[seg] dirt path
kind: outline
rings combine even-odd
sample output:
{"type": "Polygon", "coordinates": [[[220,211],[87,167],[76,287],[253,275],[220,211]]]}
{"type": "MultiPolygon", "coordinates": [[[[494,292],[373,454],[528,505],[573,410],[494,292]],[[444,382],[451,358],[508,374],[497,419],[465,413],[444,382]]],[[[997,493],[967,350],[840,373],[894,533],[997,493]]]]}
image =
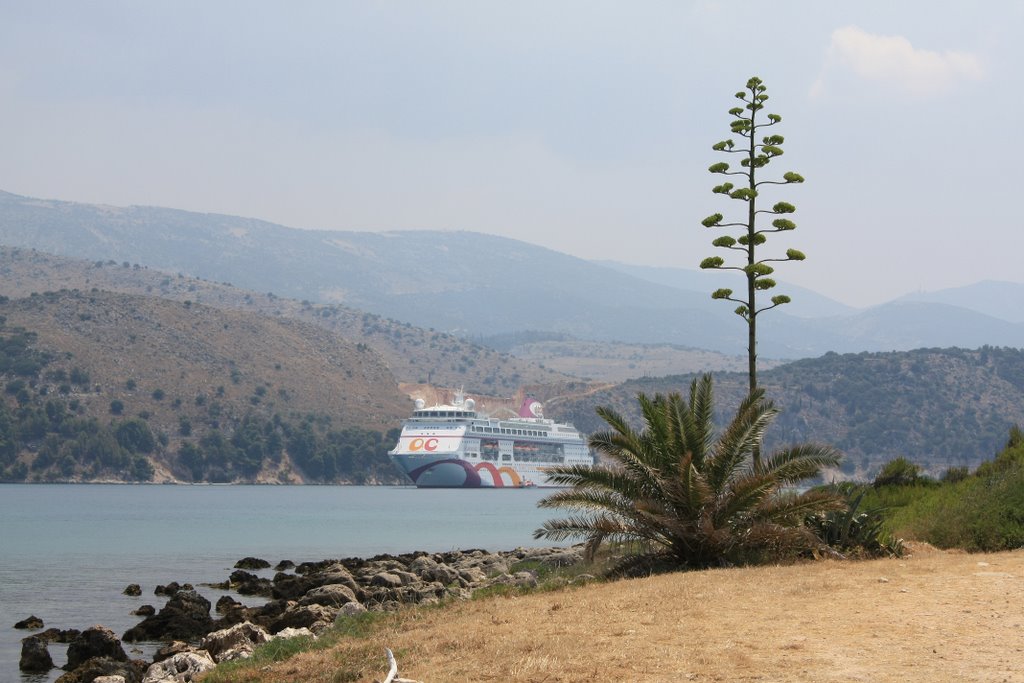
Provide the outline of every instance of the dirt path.
{"type": "MultiPolygon", "coordinates": [[[[906,559],[859,562],[822,562],[797,566],[714,570],[595,585],[558,592],[476,601],[433,610],[419,610],[399,628],[370,642],[372,652],[393,648],[403,676],[429,683],[463,681],[581,682],[586,681],[808,681],[864,682],[1024,681],[1024,551],[987,555],[946,554],[923,547],[906,559]]],[[[367,650],[367,641],[353,641],[332,652],[306,654],[263,671],[265,681],[338,681],[338,663],[367,650]]],[[[379,670],[366,669],[365,681],[383,677],[383,655],[379,670]]]]}

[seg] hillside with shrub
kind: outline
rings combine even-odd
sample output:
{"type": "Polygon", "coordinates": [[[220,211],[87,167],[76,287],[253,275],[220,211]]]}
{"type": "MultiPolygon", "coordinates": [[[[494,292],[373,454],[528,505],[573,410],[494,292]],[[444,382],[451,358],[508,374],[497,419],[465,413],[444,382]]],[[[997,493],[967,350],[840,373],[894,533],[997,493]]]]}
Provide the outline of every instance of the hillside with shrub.
{"type": "Polygon", "coordinates": [[[64,290],[0,302],[0,383],[0,478],[6,481],[167,480],[196,481],[357,482],[402,481],[384,453],[393,445],[394,431],[411,407],[380,355],[364,344],[352,342],[324,328],[295,320],[218,309],[189,301],[180,302],[100,291],[83,292],[64,290]]]}
{"type": "Polygon", "coordinates": [[[340,304],[319,304],[280,297],[273,293],[248,291],[231,285],[161,271],[136,264],[109,260],[89,261],[65,258],[33,250],[0,246],[0,289],[12,298],[61,289],[88,291],[95,289],[142,295],[304,321],[342,335],[353,343],[370,347],[384,359],[396,379],[402,383],[466,388],[467,392],[509,397],[523,385],[539,387],[550,384],[562,384],[574,378],[527,359],[521,359],[440,331],[425,329],[340,304]]]}
{"type": "MultiPolygon", "coordinates": [[[[1019,349],[984,347],[980,349],[924,349],[906,352],[841,354],[829,353],[819,358],[796,361],[759,373],[760,384],[783,411],[766,435],[766,446],[810,441],[831,444],[844,452],[841,477],[872,478],[885,461],[902,456],[912,459],[936,476],[949,467],[975,467],[1000,448],[1011,425],[1024,422],[1024,351],[1019,349]]],[[[588,433],[604,427],[593,411],[596,405],[610,406],[633,420],[638,419],[635,397],[638,392],[652,394],[686,390],[693,375],[637,379],[581,397],[565,398],[549,405],[549,413],[571,421],[588,433]]],[[[735,408],[747,391],[746,373],[715,373],[717,422],[735,408]]]]}

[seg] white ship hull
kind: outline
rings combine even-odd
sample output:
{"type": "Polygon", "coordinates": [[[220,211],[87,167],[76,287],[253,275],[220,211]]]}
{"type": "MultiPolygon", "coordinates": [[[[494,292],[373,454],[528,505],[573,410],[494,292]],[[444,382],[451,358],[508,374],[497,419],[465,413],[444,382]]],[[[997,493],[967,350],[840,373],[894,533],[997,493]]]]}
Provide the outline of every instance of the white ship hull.
{"type": "MultiPolygon", "coordinates": [[[[525,404],[518,417],[507,419],[481,417],[476,414],[471,400],[463,402],[460,397],[450,406],[419,407],[405,423],[398,443],[389,455],[417,487],[474,488],[507,488],[556,486],[548,477],[552,467],[564,465],[592,466],[593,458],[582,435],[572,426],[534,416],[524,417],[525,404]]],[[[528,408],[539,414],[540,406],[534,402],[528,408]]]]}

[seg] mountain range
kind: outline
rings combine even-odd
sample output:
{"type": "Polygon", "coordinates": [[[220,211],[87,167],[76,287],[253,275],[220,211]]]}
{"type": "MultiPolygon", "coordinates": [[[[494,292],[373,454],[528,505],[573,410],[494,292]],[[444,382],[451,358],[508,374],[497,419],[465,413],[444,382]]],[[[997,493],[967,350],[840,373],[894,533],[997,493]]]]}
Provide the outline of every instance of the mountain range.
{"type": "MultiPolygon", "coordinates": [[[[743,324],[698,288],[720,284],[699,272],[587,261],[512,240],[471,233],[420,232],[374,233],[301,231],[250,219],[141,207],[116,208],[0,195],[0,481],[170,480],[186,481],[401,482],[385,455],[413,397],[444,401],[455,388],[466,387],[486,413],[531,394],[547,403],[547,414],[591,432],[604,428],[593,408],[608,405],[635,419],[636,394],[684,390],[694,374],[714,368],[721,418],[741,399],[747,381],[737,352],[743,324]]],[[[786,289],[796,298],[790,312],[765,317],[762,340],[762,383],[783,410],[765,446],[808,440],[834,444],[846,454],[841,476],[870,478],[883,461],[898,456],[914,458],[935,475],[948,466],[973,466],[997,451],[1012,424],[1024,422],[1024,359],[1021,316],[1014,304],[1022,285],[987,282],[944,292],[913,294],[871,309],[856,310],[808,290],[786,289]]]]}
{"type": "MultiPolygon", "coordinates": [[[[299,230],[249,218],[148,207],[115,207],[31,198],[0,192],[0,243],[78,258],[122,261],[211,280],[226,281],[249,290],[321,304],[342,304],[406,323],[470,338],[533,330],[556,333],[583,340],[674,344],[735,355],[745,352],[744,323],[722,303],[711,301],[708,293],[718,282],[693,271],[591,262],[515,240],[469,232],[410,231],[381,233],[299,230]]],[[[810,291],[781,285],[795,301],[761,320],[759,350],[761,357],[787,359],[809,357],[824,353],[896,350],[930,347],[1024,346],[1024,317],[1010,302],[1024,298],[1024,283],[988,283],[942,292],[912,295],[865,310],[856,310],[810,291]]]]}

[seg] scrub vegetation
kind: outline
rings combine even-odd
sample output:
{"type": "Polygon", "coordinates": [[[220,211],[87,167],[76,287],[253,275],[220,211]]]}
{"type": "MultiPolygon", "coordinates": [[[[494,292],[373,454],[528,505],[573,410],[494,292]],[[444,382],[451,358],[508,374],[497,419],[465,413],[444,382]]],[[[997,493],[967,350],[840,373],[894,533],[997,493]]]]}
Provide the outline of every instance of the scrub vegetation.
{"type": "Polygon", "coordinates": [[[940,548],[956,548],[974,552],[988,552],[1024,548],[1024,432],[1014,425],[1004,448],[992,460],[984,462],[972,472],[953,470],[937,480],[920,474],[920,468],[904,459],[895,460],[885,467],[864,495],[869,504],[888,510],[885,528],[893,534],[928,542],[940,548]]]}

